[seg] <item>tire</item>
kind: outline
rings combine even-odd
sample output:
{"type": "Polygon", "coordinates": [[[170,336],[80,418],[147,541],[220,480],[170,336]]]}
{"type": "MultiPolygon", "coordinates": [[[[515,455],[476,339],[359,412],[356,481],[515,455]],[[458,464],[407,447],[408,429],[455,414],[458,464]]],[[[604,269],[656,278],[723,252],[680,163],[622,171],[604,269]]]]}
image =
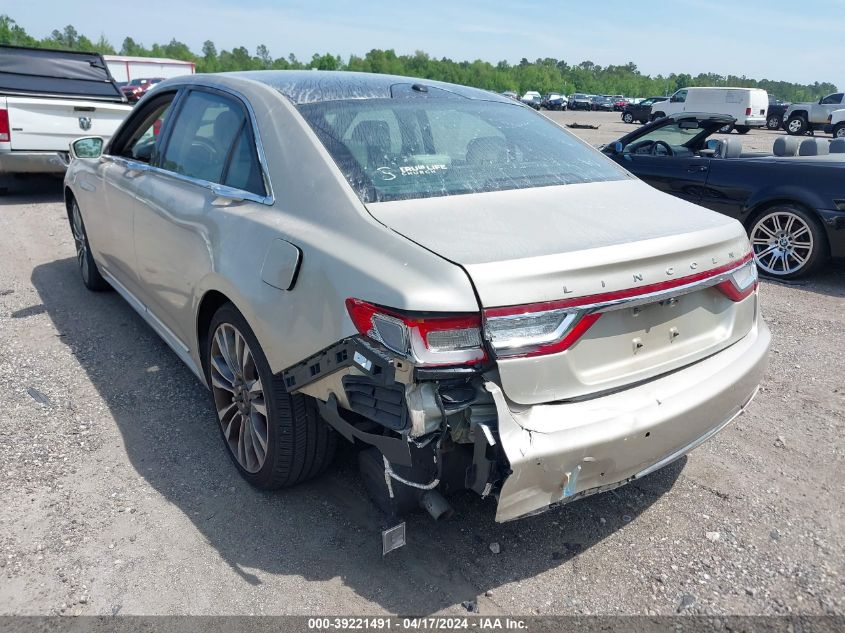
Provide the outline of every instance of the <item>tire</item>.
{"type": "Polygon", "coordinates": [[[626,124],[630,124],[634,123],[634,118],[632,113],[630,112],[624,112],[622,116],[622,119],[626,124]]]}
{"type": "Polygon", "coordinates": [[[748,232],[758,269],[764,274],[781,279],[794,279],[804,277],[812,273],[829,258],[829,249],[825,233],[817,218],[803,207],[797,204],[783,203],[768,208],[757,214],[750,223],[748,232]],[[781,241],[785,235],[788,239],[781,241]]]}
{"type": "Polygon", "coordinates": [[[658,112],[651,115],[651,121],[654,121],[658,119],[665,118],[666,114],[662,112],[658,112]]]}
{"type": "Polygon", "coordinates": [[[718,129],[718,133],[726,134],[730,134],[734,128],[733,124],[728,124],[718,129]]]}
{"type": "Polygon", "coordinates": [[[787,120],[786,128],[787,134],[799,136],[806,134],[808,130],[808,122],[806,116],[800,115],[794,115],[787,120]]]}
{"type": "Polygon", "coordinates": [[[834,138],[845,138],[845,122],[839,123],[834,127],[832,134],[834,138]]]}
{"type": "Polygon", "coordinates": [[[774,114],[767,118],[766,127],[770,130],[779,130],[782,124],[782,119],[780,115],[774,114]]]}
{"type": "Polygon", "coordinates": [[[71,199],[70,222],[76,249],[77,261],[83,283],[87,289],[97,292],[111,289],[111,287],[101,274],[92,254],[80,209],[76,200],[71,199]]]}
{"type": "Polygon", "coordinates": [[[738,133],[742,135],[746,134],[752,129],[748,126],[736,126],[735,128],[738,133]]]}
{"type": "Polygon", "coordinates": [[[206,377],[211,389],[220,433],[231,459],[244,479],[257,488],[269,490],[292,486],[317,476],[326,469],[334,457],[337,439],[335,432],[320,417],[314,400],[308,396],[288,394],[281,376],[272,374],[264,353],[247,321],[230,302],[220,307],[211,320],[203,352],[206,377]]]}

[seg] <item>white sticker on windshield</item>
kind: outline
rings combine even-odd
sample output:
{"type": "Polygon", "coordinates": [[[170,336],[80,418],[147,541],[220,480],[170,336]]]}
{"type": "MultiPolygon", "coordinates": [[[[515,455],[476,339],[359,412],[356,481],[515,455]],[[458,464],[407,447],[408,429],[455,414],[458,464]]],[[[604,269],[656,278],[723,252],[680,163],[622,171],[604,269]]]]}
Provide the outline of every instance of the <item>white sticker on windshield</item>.
{"type": "Polygon", "coordinates": [[[444,164],[432,164],[430,165],[424,165],[402,166],[399,167],[400,173],[403,176],[430,175],[441,171],[445,171],[448,167],[444,164]]]}

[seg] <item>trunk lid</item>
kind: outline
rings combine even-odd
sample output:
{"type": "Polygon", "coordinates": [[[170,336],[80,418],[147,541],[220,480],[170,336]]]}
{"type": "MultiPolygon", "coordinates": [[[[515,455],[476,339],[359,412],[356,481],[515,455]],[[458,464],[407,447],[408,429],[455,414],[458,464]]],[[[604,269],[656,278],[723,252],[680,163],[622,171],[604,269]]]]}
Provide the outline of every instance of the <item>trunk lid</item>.
{"type": "MultiPolygon", "coordinates": [[[[549,187],[372,204],[367,207],[376,219],[408,238],[464,268],[474,284],[482,309],[576,299],[668,282],[737,264],[749,249],[744,229],[737,221],[667,195],[639,181],[631,180],[549,187]]],[[[498,359],[498,367],[504,392],[514,402],[526,405],[582,397],[640,381],[699,360],[741,339],[752,327],[756,311],[756,295],[736,303],[712,286],[693,291],[678,290],[678,297],[605,313],[567,350],[543,355],[498,359]]]]}
{"type": "Polygon", "coordinates": [[[33,151],[68,151],[70,141],[83,136],[99,136],[107,140],[113,135],[119,125],[131,110],[131,106],[125,104],[97,101],[44,97],[9,96],[6,100],[10,127],[11,149],[33,151]]]}

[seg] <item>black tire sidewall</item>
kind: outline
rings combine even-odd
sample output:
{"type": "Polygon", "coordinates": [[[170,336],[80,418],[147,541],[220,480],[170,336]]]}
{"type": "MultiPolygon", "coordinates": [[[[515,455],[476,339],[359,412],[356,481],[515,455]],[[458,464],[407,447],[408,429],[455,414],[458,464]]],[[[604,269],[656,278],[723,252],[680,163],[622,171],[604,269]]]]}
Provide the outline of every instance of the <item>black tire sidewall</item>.
{"type": "Polygon", "coordinates": [[[792,117],[787,121],[786,128],[787,133],[791,135],[800,136],[806,134],[808,127],[807,121],[802,115],[797,115],[792,117]],[[799,130],[794,132],[790,130],[790,126],[793,121],[801,121],[801,126],[799,130]]]}
{"type": "Polygon", "coordinates": [[[812,233],[814,248],[806,264],[798,272],[782,275],[774,275],[761,269],[761,273],[771,278],[787,280],[805,277],[811,274],[827,261],[829,254],[829,248],[827,237],[821,224],[814,215],[801,206],[794,204],[780,204],[765,209],[754,216],[748,226],[749,238],[754,227],[761,219],[767,215],[782,211],[793,213],[801,218],[807,225],[812,233]]]}
{"type": "Polygon", "coordinates": [[[295,398],[306,399],[305,395],[289,396],[283,389],[280,397],[280,379],[275,378],[270,367],[265,354],[252,329],[244,317],[231,303],[227,303],[217,310],[210,323],[203,357],[206,380],[210,386],[210,363],[211,349],[214,333],[221,324],[227,323],[237,328],[246,341],[255,361],[257,373],[262,382],[264,398],[267,410],[268,443],[266,457],[261,469],[252,474],[244,469],[233,454],[226,441],[213,398],[211,398],[214,417],[225,451],[242,476],[253,486],[263,489],[269,489],[282,487],[273,481],[277,473],[277,462],[283,458],[280,448],[280,434],[291,431],[285,426],[291,426],[294,410],[291,401],[295,398]]]}
{"type": "Polygon", "coordinates": [[[110,285],[101,274],[92,253],[91,245],[87,234],[87,230],[85,224],[78,202],[74,199],[71,203],[71,230],[73,233],[73,215],[78,214],[83,236],[86,246],[85,259],[87,264],[88,274],[87,279],[81,266],[78,264],[79,273],[85,287],[92,291],[98,292],[110,289],[110,285]]]}

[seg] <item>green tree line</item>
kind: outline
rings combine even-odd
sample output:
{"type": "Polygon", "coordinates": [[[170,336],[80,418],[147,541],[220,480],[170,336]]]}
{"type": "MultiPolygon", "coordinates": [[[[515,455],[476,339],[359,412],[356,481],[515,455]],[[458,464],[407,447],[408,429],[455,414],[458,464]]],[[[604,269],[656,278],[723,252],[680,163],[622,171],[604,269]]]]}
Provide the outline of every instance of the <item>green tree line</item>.
{"type": "Polygon", "coordinates": [[[642,74],[634,63],[603,66],[588,61],[572,64],[553,58],[538,59],[532,62],[524,58],[516,65],[501,60],[496,65],[484,60],[456,61],[446,58],[436,59],[421,51],[408,55],[397,55],[395,51],[374,49],[361,56],[352,54],[345,60],[339,55],[315,53],[310,60],[300,60],[293,54],[274,58],[266,44],[258,45],[253,53],[244,46],[219,51],[211,40],[206,41],[198,54],[176,38],[165,44],[154,44],[148,47],[128,36],[117,49],[102,34],[96,41],[81,34],[71,24],[40,39],[29,34],[9,16],[0,15],[0,44],[89,51],[111,54],[173,58],[195,62],[198,72],[215,72],[266,69],[306,69],[359,71],[405,75],[457,83],[497,91],[512,90],[521,93],[531,89],[543,92],[618,94],[634,97],[670,94],[678,89],[691,86],[734,86],[763,88],[771,95],[790,101],[809,101],[836,91],[836,86],[828,81],[808,84],[705,73],[694,76],[685,73],[651,76],[642,74]]]}

